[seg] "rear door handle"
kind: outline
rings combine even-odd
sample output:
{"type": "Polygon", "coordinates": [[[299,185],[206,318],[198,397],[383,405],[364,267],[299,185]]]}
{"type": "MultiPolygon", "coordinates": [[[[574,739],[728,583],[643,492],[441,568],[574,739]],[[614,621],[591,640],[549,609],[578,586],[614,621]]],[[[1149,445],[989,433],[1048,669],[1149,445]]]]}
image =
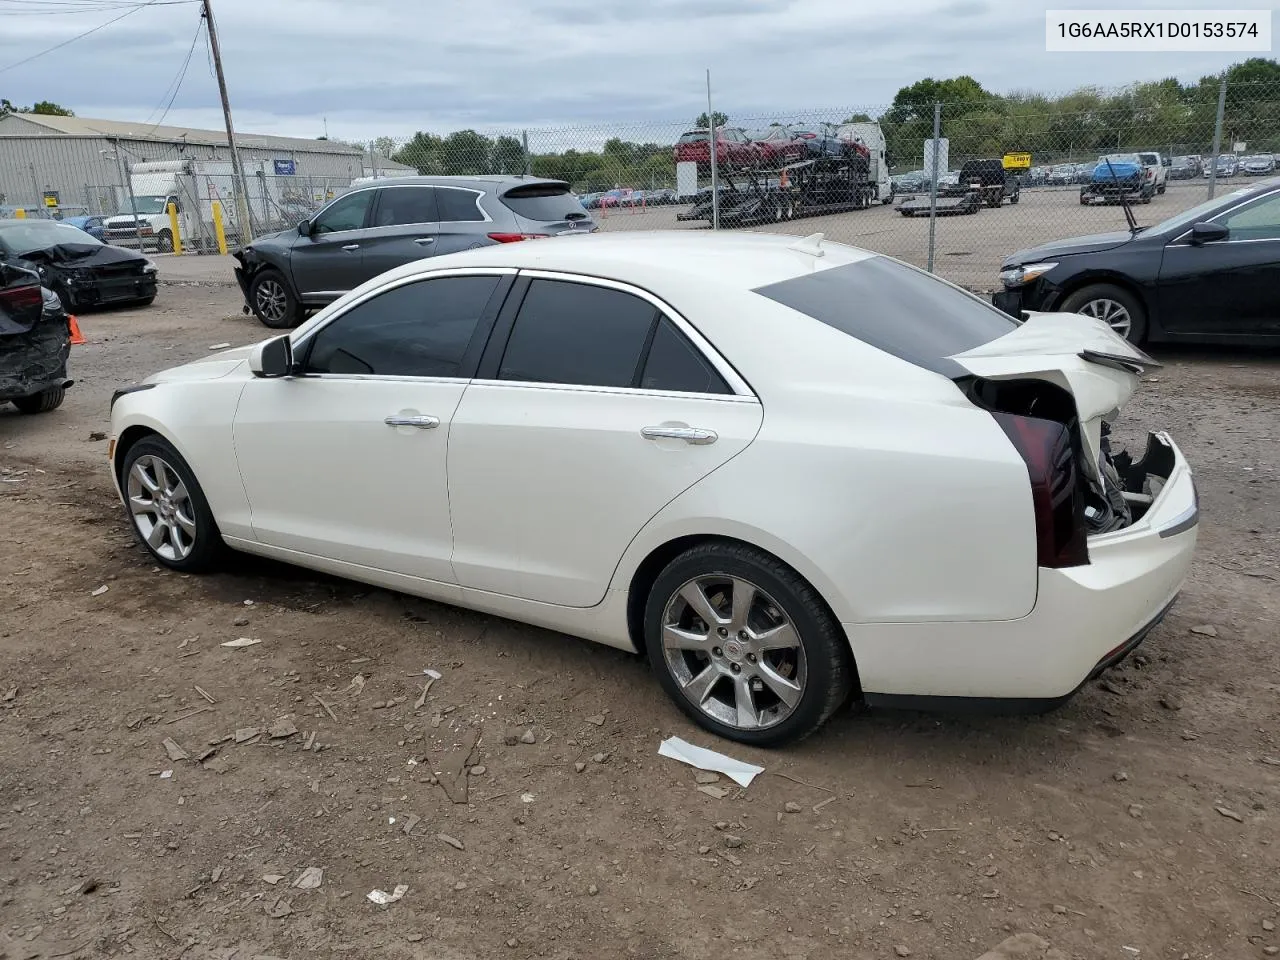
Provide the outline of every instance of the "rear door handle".
{"type": "Polygon", "coordinates": [[[713,443],[718,439],[718,434],[713,430],[691,427],[665,426],[649,426],[641,429],[641,436],[648,440],[671,439],[683,440],[690,445],[705,445],[713,443]]]}
{"type": "Polygon", "coordinates": [[[394,415],[385,418],[384,423],[390,426],[397,427],[403,426],[424,429],[432,429],[437,427],[440,422],[439,418],[427,415],[407,416],[394,415]]]}
{"type": "Polygon", "coordinates": [[[413,242],[420,245],[427,245],[431,244],[435,242],[435,237],[421,237],[420,238],[416,238],[413,242]]]}
{"type": "Polygon", "coordinates": [[[341,247],[342,250],[347,251],[351,251],[359,249],[359,244],[349,244],[341,247]]]}

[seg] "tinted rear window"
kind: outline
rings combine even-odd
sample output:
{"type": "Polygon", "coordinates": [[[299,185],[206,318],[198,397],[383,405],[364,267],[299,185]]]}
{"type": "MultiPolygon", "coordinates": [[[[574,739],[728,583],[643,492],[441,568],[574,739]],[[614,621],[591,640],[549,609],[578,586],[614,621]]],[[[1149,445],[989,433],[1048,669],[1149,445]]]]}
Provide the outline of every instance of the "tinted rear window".
{"type": "Polygon", "coordinates": [[[506,192],[501,198],[502,203],[519,216],[535,221],[585,220],[587,216],[580,200],[570,192],[567,186],[542,184],[516,187],[506,192]]]}
{"type": "Polygon", "coordinates": [[[756,289],[756,293],[783,304],[896,357],[951,378],[968,372],[958,363],[947,358],[1004,336],[1019,326],[1015,320],[984,301],[915,268],[879,255],[859,262],[823,270],[756,289]]]}

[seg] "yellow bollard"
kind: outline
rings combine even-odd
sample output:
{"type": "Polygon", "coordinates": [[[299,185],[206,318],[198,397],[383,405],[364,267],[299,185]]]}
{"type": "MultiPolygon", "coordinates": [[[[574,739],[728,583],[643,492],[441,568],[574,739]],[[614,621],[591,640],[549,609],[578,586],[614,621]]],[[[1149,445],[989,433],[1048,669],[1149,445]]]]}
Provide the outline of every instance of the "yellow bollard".
{"type": "Polygon", "coordinates": [[[176,204],[168,203],[167,210],[170,222],[173,251],[175,255],[182,255],[182,244],[180,235],[176,204]]]}
{"type": "Polygon", "coordinates": [[[220,202],[215,200],[211,203],[214,227],[218,250],[219,254],[227,255],[227,246],[224,227],[222,208],[220,202]]]}
{"type": "Polygon", "coordinates": [[[17,219],[25,219],[26,217],[25,209],[19,207],[15,210],[14,217],[17,219]]]}

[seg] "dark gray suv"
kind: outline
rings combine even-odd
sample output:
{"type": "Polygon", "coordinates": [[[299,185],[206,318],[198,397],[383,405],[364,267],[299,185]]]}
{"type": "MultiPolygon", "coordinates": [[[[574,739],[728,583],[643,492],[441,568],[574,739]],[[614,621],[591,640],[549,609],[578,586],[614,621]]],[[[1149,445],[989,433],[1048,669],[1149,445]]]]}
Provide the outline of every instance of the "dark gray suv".
{"type": "Polygon", "coordinates": [[[278,328],[297,326],[306,315],[377,275],[408,262],[492,244],[595,231],[596,226],[565,182],[513,176],[439,177],[417,176],[376,180],[354,186],[294,229],[260,238],[234,252],[236,277],[247,304],[266,327],[278,328]]]}

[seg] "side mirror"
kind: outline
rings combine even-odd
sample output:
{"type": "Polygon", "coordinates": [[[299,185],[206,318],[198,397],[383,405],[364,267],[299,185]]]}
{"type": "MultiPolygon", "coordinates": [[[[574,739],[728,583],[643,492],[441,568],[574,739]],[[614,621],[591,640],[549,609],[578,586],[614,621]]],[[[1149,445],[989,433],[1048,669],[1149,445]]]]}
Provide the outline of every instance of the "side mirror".
{"type": "Polygon", "coordinates": [[[303,236],[311,236],[311,221],[303,219],[298,225],[297,228],[298,233],[303,236]]]}
{"type": "Polygon", "coordinates": [[[1229,229],[1225,226],[1220,224],[1207,222],[1201,222],[1193,225],[1191,232],[1190,241],[1192,245],[1199,246],[1207,243],[1225,240],[1229,235],[1229,229]]]}
{"type": "Polygon", "coordinates": [[[249,361],[250,370],[257,378],[279,378],[289,376],[293,369],[291,339],[286,335],[267,340],[257,345],[250,354],[249,361]]]}

